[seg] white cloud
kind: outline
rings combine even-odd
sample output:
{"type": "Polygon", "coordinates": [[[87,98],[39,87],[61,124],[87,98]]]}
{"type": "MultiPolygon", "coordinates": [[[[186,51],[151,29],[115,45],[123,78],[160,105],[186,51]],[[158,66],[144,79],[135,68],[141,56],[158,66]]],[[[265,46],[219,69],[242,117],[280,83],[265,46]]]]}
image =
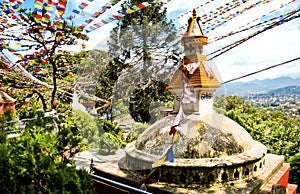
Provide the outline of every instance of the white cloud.
{"type": "MultiPolygon", "coordinates": [[[[273,65],[287,61],[294,58],[299,57],[300,43],[299,35],[299,30],[294,29],[288,30],[294,25],[296,21],[289,23],[283,25],[260,34],[228,52],[215,59],[216,64],[218,65],[222,72],[223,80],[227,80],[259,70],[267,67],[273,65]]],[[[268,77],[272,78],[277,77],[284,75],[289,75],[293,77],[298,77],[294,70],[300,69],[300,67],[292,69],[284,68],[288,65],[284,65],[281,70],[279,67],[273,70],[269,70],[259,74],[251,76],[244,80],[262,79],[268,77]]],[[[291,64],[296,64],[295,62],[291,64]]]]}

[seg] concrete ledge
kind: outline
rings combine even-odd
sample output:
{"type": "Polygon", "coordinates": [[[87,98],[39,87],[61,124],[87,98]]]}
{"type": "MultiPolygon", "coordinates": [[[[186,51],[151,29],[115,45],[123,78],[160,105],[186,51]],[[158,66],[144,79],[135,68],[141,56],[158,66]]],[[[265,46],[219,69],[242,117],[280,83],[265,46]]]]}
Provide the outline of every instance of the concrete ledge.
{"type": "Polygon", "coordinates": [[[289,173],[290,169],[290,164],[286,163],[283,163],[280,167],[280,168],[276,173],[272,174],[272,176],[269,180],[262,188],[260,194],[267,194],[271,193],[272,189],[272,186],[278,184],[283,186],[287,188],[288,184],[289,173]]]}
{"type": "Polygon", "coordinates": [[[288,188],[287,186],[288,189],[287,194],[296,194],[298,186],[299,185],[292,184],[288,184],[288,188]]]}
{"type": "MultiPolygon", "coordinates": [[[[283,164],[284,158],[285,157],[271,154],[266,154],[266,165],[263,174],[255,179],[248,179],[244,181],[240,180],[235,181],[231,181],[227,183],[222,183],[214,184],[206,186],[197,184],[192,184],[188,186],[182,184],[164,183],[159,180],[151,179],[152,183],[147,184],[148,191],[155,193],[208,193],[231,194],[241,194],[260,193],[261,188],[264,188],[271,180],[274,176],[274,174],[280,173],[284,174],[284,170],[280,171],[282,167],[286,168],[288,166],[283,164]]],[[[146,177],[139,173],[132,171],[121,170],[119,166],[117,161],[111,161],[99,164],[93,167],[95,173],[102,176],[134,187],[139,188],[141,184],[139,181],[140,179],[146,177]]],[[[287,194],[294,194],[292,189],[296,190],[294,185],[289,185],[291,191],[287,194]]]]}

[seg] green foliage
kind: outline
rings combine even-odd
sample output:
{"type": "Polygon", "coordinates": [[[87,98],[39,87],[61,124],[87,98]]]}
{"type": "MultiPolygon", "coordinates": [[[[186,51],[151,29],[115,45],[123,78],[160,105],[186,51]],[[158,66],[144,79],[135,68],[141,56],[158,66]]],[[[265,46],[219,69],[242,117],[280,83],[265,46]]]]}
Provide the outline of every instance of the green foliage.
{"type": "Polygon", "coordinates": [[[119,127],[117,123],[108,121],[103,119],[94,118],[88,114],[78,110],[75,113],[76,121],[75,119],[75,124],[78,130],[79,134],[83,137],[86,144],[91,148],[99,148],[101,153],[111,154],[115,152],[118,147],[124,147],[127,143],[123,140],[123,136],[124,130],[120,127],[119,127]]]}
{"type": "Polygon", "coordinates": [[[299,152],[293,156],[290,157],[288,161],[288,162],[293,165],[291,165],[291,172],[293,173],[291,177],[290,175],[290,181],[293,183],[297,183],[299,187],[300,180],[299,182],[299,180],[300,164],[299,166],[300,162],[300,152],[299,152]]]}
{"type": "Polygon", "coordinates": [[[0,185],[1,183],[0,193],[82,193],[91,193],[90,187],[92,183],[91,178],[85,170],[76,170],[74,166],[69,166],[69,162],[65,162],[63,155],[67,153],[64,146],[61,145],[61,134],[54,135],[49,132],[36,130],[32,132],[26,132],[19,137],[21,138],[6,140],[6,143],[0,143],[0,185]]]}
{"type": "Polygon", "coordinates": [[[99,130],[100,126],[101,125],[97,124],[97,120],[88,114],[82,111],[78,110],[77,109],[74,113],[75,118],[76,116],[75,123],[75,124],[78,130],[78,133],[84,138],[85,142],[89,147],[93,148],[97,147],[99,140],[100,134],[99,130]]]}
{"type": "Polygon", "coordinates": [[[261,108],[253,107],[250,103],[246,102],[241,98],[230,96],[223,96],[218,98],[218,99],[215,103],[216,110],[218,110],[226,113],[224,114],[238,123],[247,130],[252,137],[256,140],[264,144],[267,148],[268,152],[279,155],[284,155],[287,162],[291,163],[291,170],[290,179],[291,183],[295,183],[299,185],[300,183],[298,178],[300,173],[300,162],[299,164],[300,145],[299,141],[300,135],[300,131],[295,127],[300,125],[300,121],[289,117],[282,112],[278,111],[273,111],[261,108]],[[225,107],[223,102],[227,102],[225,107]]]}
{"type": "MultiPolygon", "coordinates": [[[[117,27],[112,30],[109,42],[109,52],[113,58],[113,62],[110,65],[110,69],[114,70],[118,83],[114,85],[113,99],[116,104],[120,101],[125,104],[130,101],[129,106],[130,113],[135,120],[141,122],[153,122],[159,118],[159,111],[154,112],[150,106],[152,102],[164,103],[170,106],[169,102],[174,100],[165,100],[171,95],[160,91],[165,89],[165,86],[171,78],[171,73],[177,64],[179,54],[183,51],[180,47],[179,40],[176,35],[177,32],[174,26],[167,20],[166,13],[166,9],[162,8],[160,3],[153,1],[153,4],[139,11],[127,15],[120,20],[117,27]]],[[[122,11],[144,1],[138,0],[124,1],[121,7],[122,11]]],[[[124,114],[119,108],[119,110],[124,114]]]]}
{"type": "Polygon", "coordinates": [[[224,113],[228,111],[233,110],[244,105],[245,103],[244,99],[236,96],[226,96],[226,98],[223,94],[222,96],[217,96],[215,100],[214,101],[214,106],[215,110],[221,113],[224,113]]]}
{"type": "Polygon", "coordinates": [[[17,115],[24,119],[30,119],[26,124],[24,132],[17,138],[7,140],[5,132],[0,134],[0,185],[1,183],[0,193],[92,193],[91,187],[92,181],[88,173],[84,170],[76,170],[70,159],[84,146],[81,146],[82,138],[78,135],[78,131],[75,125],[74,118],[71,116],[63,114],[60,119],[51,117],[44,117],[44,111],[28,105],[23,107],[17,111],[17,115]]]}
{"type": "MultiPolygon", "coordinates": [[[[11,92],[12,97],[16,99],[17,118],[27,120],[25,126],[25,131],[18,138],[6,139],[6,134],[0,133],[0,186],[1,184],[0,193],[89,193],[93,191],[90,188],[92,181],[88,173],[84,170],[78,170],[73,166],[71,158],[83,148],[82,138],[79,134],[79,128],[76,126],[71,107],[71,96],[65,92],[72,92],[74,78],[73,74],[77,71],[78,67],[85,53],[83,52],[72,56],[69,52],[59,51],[59,47],[63,45],[72,45],[77,44],[76,40],[80,39],[87,40],[87,36],[81,33],[82,30],[65,19],[61,26],[61,30],[54,30],[52,26],[53,19],[44,29],[40,25],[40,21],[36,21],[36,12],[28,11],[24,9],[22,11],[22,23],[26,24],[24,32],[21,37],[34,44],[22,45],[23,48],[33,51],[32,53],[22,56],[22,60],[16,62],[37,78],[52,87],[44,87],[35,83],[24,75],[17,72],[10,72],[6,75],[1,72],[0,81],[4,86],[11,86],[17,88],[11,92]],[[57,115],[53,116],[45,116],[46,111],[56,109],[57,115]],[[28,105],[23,105],[24,100],[29,93],[33,94],[28,105]],[[24,60],[25,57],[30,60],[24,60]]],[[[5,121],[13,119],[5,115],[5,117],[1,117],[0,128],[8,128],[5,121]]],[[[5,72],[7,67],[1,59],[0,68],[5,72]]],[[[94,136],[98,137],[97,133],[94,136]]]]}
{"type": "Polygon", "coordinates": [[[115,122],[111,122],[106,120],[100,119],[100,124],[105,133],[108,133],[115,137],[116,142],[120,145],[118,146],[124,147],[126,144],[127,143],[123,141],[123,136],[124,130],[115,122]]]}
{"type": "Polygon", "coordinates": [[[106,155],[107,154],[114,154],[117,150],[119,147],[119,141],[113,134],[106,132],[100,137],[99,144],[100,150],[99,148],[99,153],[102,154],[106,155]]]}
{"type": "Polygon", "coordinates": [[[126,137],[126,142],[129,143],[137,139],[142,132],[149,127],[149,124],[145,123],[133,123],[131,126],[129,134],[126,137]]]}
{"type": "Polygon", "coordinates": [[[164,103],[168,104],[169,102],[173,102],[173,95],[168,91],[166,91],[166,84],[162,82],[156,81],[151,81],[150,83],[146,83],[142,85],[142,84],[134,90],[133,94],[130,98],[129,106],[129,110],[131,115],[135,121],[144,123],[145,122],[155,123],[154,122],[161,117],[157,116],[160,115],[159,109],[150,108],[151,103],[154,102],[161,102],[164,106],[164,103]]]}
{"type": "Polygon", "coordinates": [[[15,128],[15,123],[9,121],[14,121],[12,120],[16,117],[15,116],[11,111],[9,108],[6,108],[3,114],[1,115],[0,116],[0,131],[6,131],[11,130],[15,128]]]}

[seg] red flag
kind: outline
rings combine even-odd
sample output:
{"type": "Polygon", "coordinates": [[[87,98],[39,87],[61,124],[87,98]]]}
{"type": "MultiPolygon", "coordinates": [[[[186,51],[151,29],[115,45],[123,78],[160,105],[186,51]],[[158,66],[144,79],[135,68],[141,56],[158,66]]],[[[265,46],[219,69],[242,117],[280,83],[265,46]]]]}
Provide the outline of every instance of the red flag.
{"type": "Polygon", "coordinates": [[[45,65],[46,64],[47,64],[49,63],[45,60],[41,60],[41,63],[45,65]]]}
{"type": "Polygon", "coordinates": [[[41,71],[41,68],[38,67],[34,69],[34,72],[38,72],[41,71]]]}
{"type": "Polygon", "coordinates": [[[139,181],[142,183],[145,183],[149,181],[151,179],[149,178],[151,177],[147,176],[139,181]]]}
{"type": "Polygon", "coordinates": [[[83,2],[80,4],[85,7],[89,5],[88,4],[83,2]]]}
{"type": "Polygon", "coordinates": [[[170,135],[174,135],[176,132],[177,131],[176,128],[178,125],[174,125],[176,126],[171,126],[171,128],[169,134],[170,135]]]}
{"type": "Polygon", "coordinates": [[[146,7],[142,4],[138,4],[137,7],[141,9],[145,8],[146,7]]]}
{"type": "Polygon", "coordinates": [[[42,19],[42,15],[37,12],[36,17],[38,19],[42,19]]]}
{"type": "Polygon", "coordinates": [[[113,15],[112,17],[116,19],[120,19],[122,17],[118,15],[113,15]]]}

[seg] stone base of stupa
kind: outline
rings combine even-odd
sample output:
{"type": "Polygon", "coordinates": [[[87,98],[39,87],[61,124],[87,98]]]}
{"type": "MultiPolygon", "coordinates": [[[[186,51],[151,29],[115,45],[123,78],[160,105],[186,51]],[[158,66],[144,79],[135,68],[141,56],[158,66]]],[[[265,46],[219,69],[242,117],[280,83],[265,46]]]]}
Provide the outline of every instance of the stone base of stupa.
{"type": "MultiPolygon", "coordinates": [[[[151,193],[218,193],[222,193],[226,194],[233,193],[239,194],[256,193],[264,194],[271,193],[272,189],[276,185],[281,185],[285,187],[287,193],[296,193],[297,186],[295,185],[288,184],[289,170],[290,169],[289,164],[283,162],[285,157],[271,154],[266,154],[265,159],[265,165],[264,172],[259,176],[254,178],[243,180],[229,181],[225,183],[217,183],[210,185],[190,185],[166,183],[157,181],[147,184],[147,191],[151,193]]],[[[140,180],[146,176],[138,172],[120,169],[120,163],[122,163],[122,159],[119,161],[109,161],[99,164],[93,166],[92,168],[95,174],[112,180],[138,188],[141,186],[140,180]]],[[[98,187],[102,187],[99,184],[98,187]]]]}

